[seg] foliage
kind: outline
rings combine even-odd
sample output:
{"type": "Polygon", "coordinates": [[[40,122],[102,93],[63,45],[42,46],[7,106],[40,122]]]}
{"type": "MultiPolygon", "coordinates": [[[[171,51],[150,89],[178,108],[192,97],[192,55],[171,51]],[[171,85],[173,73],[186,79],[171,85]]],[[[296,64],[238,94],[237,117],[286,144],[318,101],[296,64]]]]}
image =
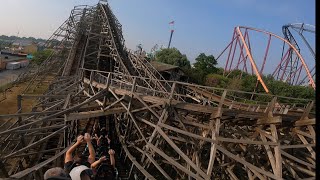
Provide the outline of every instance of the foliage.
{"type": "Polygon", "coordinates": [[[196,59],[194,60],[197,61],[193,64],[192,73],[189,73],[194,76],[192,77],[202,84],[206,81],[206,76],[209,74],[216,73],[218,69],[215,67],[217,64],[217,62],[213,55],[208,55],[210,56],[205,55],[205,53],[200,53],[196,59]]]}
{"type": "Polygon", "coordinates": [[[247,76],[248,74],[242,71],[237,69],[238,70],[234,70],[230,72],[228,72],[228,76],[226,77],[231,78],[238,78],[239,79],[243,76],[247,76]]]}
{"type": "MultiPolygon", "coordinates": [[[[178,66],[182,68],[187,76],[189,76],[189,81],[197,84],[204,85],[221,88],[251,92],[255,90],[256,93],[263,93],[265,92],[261,84],[257,80],[257,76],[249,74],[240,70],[234,70],[227,73],[229,75],[227,77],[223,76],[224,70],[223,68],[216,68],[217,62],[213,55],[207,55],[203,53],[200,53],[191,69],[190,64],[185,54],[184,56],[179,50],[175,48],[171,48],[169,49],[162,49],[156,53],[155,57],[157,61],[178,66]]],[[[262,76],[265,83],[266,83],[271,94],[282,96],[299,98],[308,99],[315,99],[315,93],[313,89],[309,87],[299,86],[293,86],[281,81],[278,81],[273,78],[272,75],[262,76]]],[[[256,100],[266,101],[270,101],[271,96],[251,96],[256,100]]],[[[247,99],[251,98],[250,94],[239,93],[239,97],[247,99]]]]}
{"type": "Polygon", "coordinates": [[[184,69],[184,71],[185,75],[189,77],[189,81],[188,79],[189,82],[198,84],[202,85],[205,83],[203,82],[202,81],[200,77],[201,75],[194,70],[194,68],[190,68],[188,69],[184,69]]]}
{"type": "Polygon", "coordinates": [[[50,56],[53,52],[53,50],[47,49],[46,49],[42,51],[39,51],[33,54],[33,56],[34,56],[32,61],[38,65],[39,65],[50,56]]]}
{"type": "Polygon", "coordinates": [[[242,81],[241,81],[238,79],[232,79],[228,78],[229,80],[228,79],[228,84],[226,85],[226,89],[237,90],[241,89],[242,87],[242,81]]]}
{"type": "Polygon", "coordinates": [[[200,72],[205,75],[212,74],[210,73],[214,73],[218,70],[217,69],[215,66],[217,65],[217,61],[212,54],[208,56],[204,54],[206,53],[200,53],[200,54],[195,60],[194,67],[197,72],[200,72]]]}
{"type": "Polygon", "coordinates": [[[223,75],[224,71],[224,69],[220,67],[217,67],[216,74],[223,75]]]}
{"type": "Polygon", "coordinates": [[[7,41],[12,41],[21,40],[25,40],[37,42],[43,42],[47,41],[45,39],[30,37],[22,37],[12,36],[0,35],[0,40],[7,41]]]}
{"type": "Polygon", "coordinates": [[[185,54],[181,54],[181,52],[176,48],[166,48],[164,49],[159,50],[161,51],[156,52],[155,57],[156,61],[181,67],[183,69],[189,69],[191,68],[190,63],[185,54]]]}
{"type": "MultiPolygon", "coordinates": [[[[257,77],[241,71],[239,69],[234,71],[230,72],[228,77],[224,77],[223,75],[217,74],[210,74],[206,76],[205,85],[210,86],[229,89],[242,91],[251,92],[255,89],[255,92],[260,93],[265,93],[265,92],[261,84],[257,82],[257,77]]],[[[297,86],[293,86],[287,83],[280,81],[274,79],[271,75],[261,77],[265,80],[264,81],[268,87],[270,94],[281,96],[298,98],[307,99],[315,99],[315,92],[312,87],[297,86]]],[[[271,101],[270,97],[266,96],[257,96],[255,100],[262,101],[271,101]]],[[[251,98],[251,95],[247,94],[243,94],[239,97],[247,98],[251,98]]]]}
{"type": "Polygon", "coordinates": [[[257,77],[253,75],[250,75],[242,77],[241,82],[241,90],[243,91],[247,91],[249,92],[254,90],[257,84],[257,77]]]}
{"type": "Polygon", "coordinates": [[[231,79],[228,78],[221,75],[215,74],[210,74],[206,76],[206,78],[205,85],[215,87],[222,88],[226,88],[226,87],[231,79]]]}

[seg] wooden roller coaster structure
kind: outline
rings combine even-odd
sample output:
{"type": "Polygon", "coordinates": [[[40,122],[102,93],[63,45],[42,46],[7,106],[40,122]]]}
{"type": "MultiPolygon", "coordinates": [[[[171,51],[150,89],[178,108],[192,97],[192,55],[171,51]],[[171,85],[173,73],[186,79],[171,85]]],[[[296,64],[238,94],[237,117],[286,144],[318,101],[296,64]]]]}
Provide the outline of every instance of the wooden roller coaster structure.
{"type": "Polygon", "coordinates": [[[315,117],[313,100],[282,97],[268,94],[251,93],[165,80],[145,58],[125,48],[121,25],[115,17],[107,3],[101,2],[94,6],[78,6],[73,9],[70,16],[54,33],[45,46],[54,50],[51,56],[35,71],[31,70],[19,77],[18,81],[28,81],[29,83],[23,94],[17,97],[18,105],[16,114],[0,115],[1,124],[0,141],[0,177],[7,179],[43,179],[43,174],[47,168],[63,165],[64,154],[84,128],[93,125],[93,120],[105,115],[107,123],[113,119],[118,140],[121,144],[121,150],[116,153],[126,171],[119,179],[282,179],[315,178],[315,117]],[[27,93],[40,86],[43,81],[51,82],[45,94],[33,95],[27,93]],[[24,99],[36,99],[37,103],[33,107],[31,112],[22,112],[24,99]]]}

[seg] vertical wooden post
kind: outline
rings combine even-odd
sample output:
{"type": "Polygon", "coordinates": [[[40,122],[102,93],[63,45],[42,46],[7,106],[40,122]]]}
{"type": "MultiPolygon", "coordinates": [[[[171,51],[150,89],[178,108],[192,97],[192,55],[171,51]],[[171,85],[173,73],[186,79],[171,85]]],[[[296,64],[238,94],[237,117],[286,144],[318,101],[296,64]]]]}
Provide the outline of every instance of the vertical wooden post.
{"type": "MultiPolygon", "coordinates": [[[[220,118],[222,114],[222,109],[225,97],[226,97],[227,91],[228,90],[224,90],[223,94],[222,95],[218,106],[218,110],[216,114],[213,114],[212,112],[210,119],[210,126],[212,134],[212,139],[215,140],[216,140],[217,136],[219,136],[220,122],[220,118]],[[213,129],[213,122],[215,119],[215,129],[213,129]]],[[[216,145],[215,143],[211,143],[211,147],[209,164],[208,167],[207,171],[208,179],[210,179],[213,167],[216,154],[216,145]]]]}
{"type": "MultiPolygon", "coordinates": [[[[19,115],[22,111],[22,97],[19,93],[19,95],[17,95],[17,107],[18,113],[19,115]]],[[[20,115],[18,118],[18,122],[19,126],[22,120],[22,118],[20,115]]]]}

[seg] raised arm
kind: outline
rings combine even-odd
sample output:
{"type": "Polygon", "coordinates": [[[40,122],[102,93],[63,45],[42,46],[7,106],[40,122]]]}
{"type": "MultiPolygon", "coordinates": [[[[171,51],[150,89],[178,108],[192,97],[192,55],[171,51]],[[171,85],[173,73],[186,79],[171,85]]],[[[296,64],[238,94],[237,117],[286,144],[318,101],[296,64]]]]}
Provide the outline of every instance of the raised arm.
{"type": "Polygon", "coordinates": [[[114,157],[115,151],[111,149],[110,148],[108,152],[110,156],[110,163],[114,168],[115,166],[115,158],[114,157]]]}
{"type": "Polygon", "coordinates": [[[91,142],[91,137],[89,133],[85,133],[84,138],[84,139],[87,143],[87,145],[89,149],[89,153],[88,162],[91,164],[95,162],[95,151],[93,146],[91,142]]]}
{"type": "Polygon", "coordinates": [[[81,135],[80,135],[77,137],[77,141],[70,147],[66,153],[65,158],[65,163],[70,162],[68,161],[73,161],[73,157],[72,154],[76,149],[83,141],[83,138],[85,138],[81,135]]]}
{"type": "Polygon", "coordinates": [[[91,169],[96,169],[99,165],[100,164],[104,161],[106,160],[106,156],[101,157],[99,160],[98,160],[91,164],[91,169]]]}

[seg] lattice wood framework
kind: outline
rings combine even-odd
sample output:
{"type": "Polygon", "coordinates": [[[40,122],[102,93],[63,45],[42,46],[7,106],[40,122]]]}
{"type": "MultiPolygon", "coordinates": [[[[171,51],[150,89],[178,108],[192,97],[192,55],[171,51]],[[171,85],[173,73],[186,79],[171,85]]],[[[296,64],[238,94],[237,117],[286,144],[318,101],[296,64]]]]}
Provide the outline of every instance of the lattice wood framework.
{"type": "MultiPolygon", "coordinates": [[[[65,24],[66,30],[58,33],[74,32],[68,35],[64,46],[56,47],[56,51],[45,63],[58,66],[52,69],[52,81],[46,94],[36,95],[21,94],[18,98],[18,113],[9,115],[0,115],[2,123],[0,135],[1,151],[0,171],[3,177],[23,179],[42,179],[43,171],[54,166],[61,166],[63,155],[75,138],[83,129],[90,130],[95,119],[101,116],[108,116],[107,121],[114,120],[117,134],[122,150],[116,153],[127,170],[124,178],[167,179],[291,179],[315,177],[315,126],[314,101],[215,88],[173,81],[165,81],[155,69],[142,57],[129,51],[124,47],[121,26],[115,18],[108,5],[99,3],[97,6],[76,8],[78,22],[71,26],[65,24]],[[21,113],[25,98],[36,98],[39,102],[34,105],[31,112],[21,113]]],[[[41,66],[40,70],[34,76],[34,82],[41,82],[46,78],[45,67],[41,66]]],[[[29,91],[37,87],[30,84],[29,91]]],[[[73,22],[69,19],[75,19],[72,14],[67,22],[73,22]]]]}

